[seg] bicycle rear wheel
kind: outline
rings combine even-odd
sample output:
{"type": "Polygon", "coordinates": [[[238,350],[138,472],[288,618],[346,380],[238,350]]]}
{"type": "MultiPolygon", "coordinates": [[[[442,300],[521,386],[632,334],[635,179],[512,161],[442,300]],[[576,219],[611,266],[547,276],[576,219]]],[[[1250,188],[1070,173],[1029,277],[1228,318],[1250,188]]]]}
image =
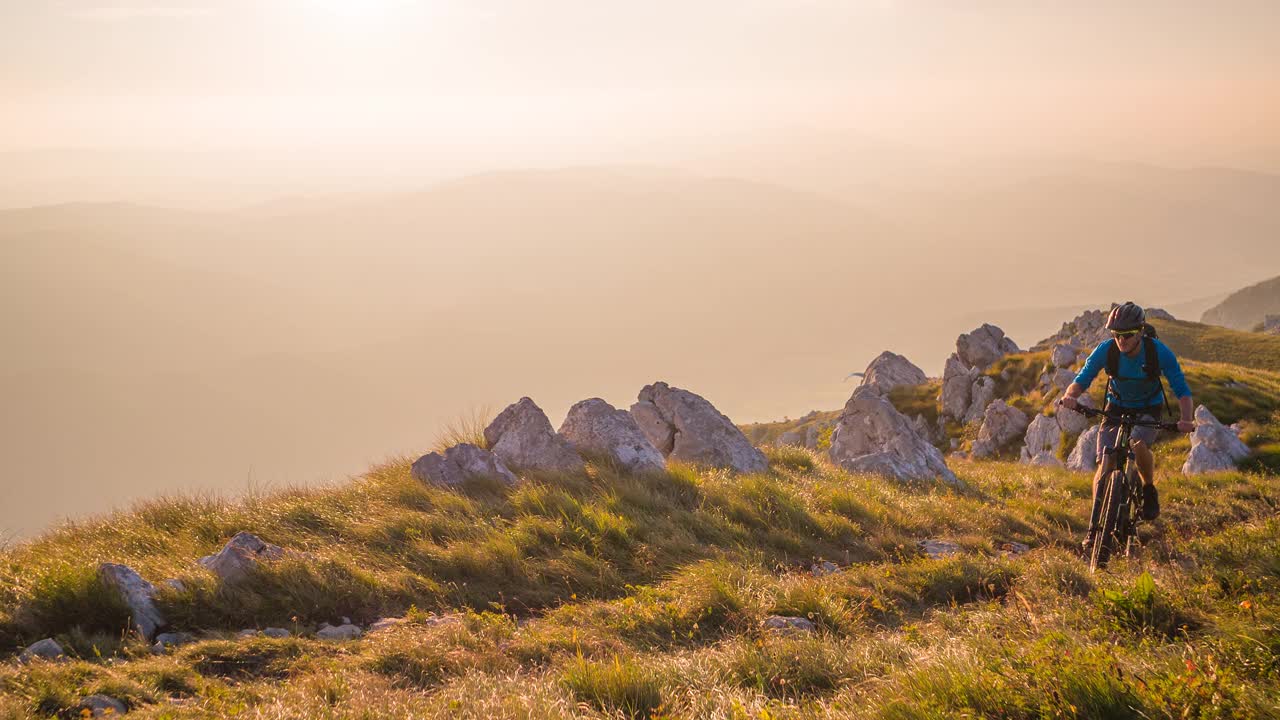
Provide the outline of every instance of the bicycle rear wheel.
{"type": "Polygon", "coordinates": [[[1120,509],[1123,501],[1124,479],[1122,471],[1117,470],[1110,473],[1102,479],[1103,486],[1099,490],[1103,498],[1100,522],[1093,539],[1089,570],[1094,571],[1105,566],[1115,548],[1116,532],[1120,519],[1120,509]]]}

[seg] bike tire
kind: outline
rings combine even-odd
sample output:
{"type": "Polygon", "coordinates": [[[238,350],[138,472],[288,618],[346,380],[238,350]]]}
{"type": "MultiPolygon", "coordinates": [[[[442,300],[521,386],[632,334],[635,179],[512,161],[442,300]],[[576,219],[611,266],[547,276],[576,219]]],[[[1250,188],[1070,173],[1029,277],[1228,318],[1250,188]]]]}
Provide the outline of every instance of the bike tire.
{"type": "Polygon", "coordinates": [[[1090,560],[1091,573],[1104,567],[1111,556],[1116,538],[1116,532],[1120,519],[1120,507],[1123,501],[1122,494],[1124,480],[1123,475],[1119,470],[1114,470],[1102,479],[1105,487],[1099,489],[1103,492],[1103,502],[1099,527],[1094,538],[1090,560]]]}

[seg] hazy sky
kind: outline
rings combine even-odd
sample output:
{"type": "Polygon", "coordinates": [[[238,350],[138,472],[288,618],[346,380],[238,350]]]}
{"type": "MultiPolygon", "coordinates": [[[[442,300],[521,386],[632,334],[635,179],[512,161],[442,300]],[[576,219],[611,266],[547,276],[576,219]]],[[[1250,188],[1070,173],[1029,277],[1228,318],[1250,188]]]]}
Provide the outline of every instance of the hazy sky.
{"type": "Polygon", "coordinates": [[[617,2],[610,0],[11,0],[0,5],[0,150],[98,146],[196,147],[328,144],[614,143],[663,136],[694,136],[798,124],[850,129],[892,139],[1018,149],[1051,143],[1056,150],[1125,151],[1209,160],[1280,145],[1280,3],[1265,1],[1055,2],[1028,0],[733,0],[617,2]]]}

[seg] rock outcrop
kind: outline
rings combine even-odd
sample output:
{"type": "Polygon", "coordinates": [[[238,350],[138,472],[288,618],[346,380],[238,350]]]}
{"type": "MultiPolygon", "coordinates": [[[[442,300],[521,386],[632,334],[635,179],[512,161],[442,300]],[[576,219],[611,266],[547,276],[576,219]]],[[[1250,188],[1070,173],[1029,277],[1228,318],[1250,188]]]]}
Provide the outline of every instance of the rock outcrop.
{"type": "Polygon", "coordinates": [[[765,457],[727,417],[722,414],[708,401],[695,393],[670,386],[663,381],[643,387],[638,396],[638,402],[631,406],[630,413],[650,443],[670,460],[728,468],[742,473],[767,471],[768,465],[765,457]]]}
{"type": "Polygon", "coordinates": [[[1097,467],[1097,444],[1100,426],[1095,424],[1088,426],[1080,435],[1067,461],[1067,468],[1072,470],[1093,472],[1097,467]]]}
{"type": "Polygon", "coordinates": [[[954,352],[945,363],[939,400],[942,414],[957,421],[963,421],[971,404],[972,386],[980,374],[979,370],[965,364],[954,352]]]}
{"type": "Polygon", "coordinates": [[[1055,417],[1039,414],[1029,423],[1020,455],[1020,463],[1042,466],[1064,466],[1058,456],[1062,446],[1062,431],[1055,417]]]}
{"type": "MultiPolygon", "coordinates": [[[[1067,344],[1076,347],[1079,353],[1087,353],[1110,336],[1105,327],[1107,313],[1101,310],[1087,310],[1072,320],[1063,324],[1059,332],[1033,346],[1032,350],[1037,351],[1051,349],[1056,345],[1067,344]]],[[[1077,353],[1076,360],[1081,358],[1077,353]]]]}
{"type": "Polygon", "coordinates": [[[886,350],[874,359],[866,369],[860,386],[871,386],[882,392],[887,392],[899,386],[913,386],[925,383],[928,379],[923,371],[903,356],[886,350]]]}
{"type": "Polygon", "coordinates": [[[471,443],[461,443],[448,449],[443,453],[435,452],[422,456],[415,461],[411,469],[412,476],[422,482],[444,487],[454,487],[473,477],[494,477],[512,485],[519,481],[517,477],[492,453],[471,443]]]}
{"type": "Polygon", "coordinates": [[[216,574],[224,583],[233,584],[245,580],[259,562],[279,560],[285,556],[283,548],[264,541],[254,534],[243,531],[236,534],[218,553],[200,558],[198,563],[216,574]]]}
{"type": "Polygon", "coordinates": [[[1019,352],[1019,348],[999,327],[989,324],[985,324],[969,333],[960,335],[956,342],[956,355],[966,365],[982,371],[1001,358],[1011,353],[1019,352]]]}
{"type": "Polygon", "coordinates": [[[993,378],[985,376],[978,376],[974,381],[970,391],[970,405],[964,417],[964,423],[968,424],[981,422],[984,416],[985,408],[995,399],[996,391],[996,384],[993,378]]]}
{"type": "Polygon", "coordinates": [[[1075,361],[1079,351],[1076,346],[1068,342],[1055,344],[1050,351],[1050,363],[1056,368],[1069,368],[1075,361]]]}
{"type": "Polygon", "coordinates": [[[986,408],[978,435],[972,446],[972,457],[977,458],[989,457],[994,454],[1003,446],[1024,434],[1030,422],[1030,418],[1022,411],[1005,403],[1005,401],[997,399],[991,402],[986,408]]]}
{"type": "MultiPolygon", "coordinates": [[[[1088,417],[1081,413],[1062,407],[1057,407],[1055,417],[1059,428],[1068,435],[1077,435],[1083,432],[1093,423],[1088,417]]],[[[1081,405],[1091,408],[1096,408],[1096,404],[1090,396],[1084,394],[1076,400],[1081,405]]]]}
{"type": "Polygon", "coordinates": [[[101,563],[98,568],[98,575],[104,586],[114,590],[129,609],[131,623],[143,638],[150,641],[154,638],[157,629],[165,625],[166,621],[154,604],[156,588],[127,566],[114,563],[101,563]]]}
{"type": "Polygon", "coordinates": [[[566,440],[555,432],[545,413],[529,397],[524,397],[502,411],[484,431],[485,440],[491,452],[509,468],[521,471],[568,473],[582,472],[585,468],[583,461],[566,440]]]}
{"type": "Polygon", "coordinates": [[[615,408],[601,398],[591,398],[577,403],[571,407],[558,433],[580,452],[595,453],[608,458],[626,471],[634,473],[663,471],[666,467],[666,459],[653,445],[641,430],[630,413],[615,408]]]}
{"type": "Polygon", "coordinates": [[[1201,405],[1195,411],[1196,430],[1191,435],[1191,449],[1187,459],[1182,468],[1184,474],[1189,475],[1234,469],[1237,463],[1250,455],[1251,451],[1239,438],[1233,430],[1223,425],[1216,418],[1205,406],[1201,405]]]}
{"type": "Polygon", "coordinates": [[[912,422],[903,415],[885,398],[870,387],[858,387],[848,400],[833,434],[830,455],[832,461],[851,471],[872,473],[900,480],[932,480],[936,478],[957,485],[959,481],[947,466],[940,451],[917,433],[912,422]]]}

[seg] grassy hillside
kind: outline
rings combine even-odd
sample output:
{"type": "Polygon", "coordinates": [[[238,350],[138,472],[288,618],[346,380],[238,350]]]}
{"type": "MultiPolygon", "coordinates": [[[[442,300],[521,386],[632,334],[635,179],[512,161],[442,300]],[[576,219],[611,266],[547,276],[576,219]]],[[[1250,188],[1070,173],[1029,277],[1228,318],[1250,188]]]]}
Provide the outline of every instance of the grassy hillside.
{"type": "Polygon", "coordinates": [[[477,483],[457,493],[425,487],[410,477],[408,460],[386,464],[342,488],[290,492],[233,503],[194,499],[157,500],[120,515],[59,530],[0,554],[0,632],[7,652],[50,634],[63,641],[76,660],[0,667],[0,719],[63,714],[84,695],[99,691],[121,699],[141,718],[694,717],[734,718],[1133,717],[1264,718],[1280,714],[1280,477],[1233,473],[1166,483],[1164,519],[1146,531],[1142,557],[1092,577],[1072,551],[1085,523],[1088,477],[1003,463],[953,463],[970,489],[901,485],[839,471],[812,453],[771,449],[771,472],[744,478],[686,467],[643,480],[595,466],[583,477],[547,477],[510,489],[477,483]],[[187,589],[163,589],[159,604],[176,626],[197,633],[200,641],[157,656],[121,633],[126,618],[94,580],[93,567],[102,560],[127,562],[153,581],[177,576],[187,589]],[[241,529],[313,556],[264,566],[241,590],[226,590],[192,563],[241,529]],[[321,641],[310,635],[317,622],[347,615],[362,623],[386,614],[407,615],[406,625],[351,642],[321,641]],[[789,636],[762,631],[759,622],[771,614],[809,617],[817,632],[789,636]],[[964,551],[947,559],[926,559],[915,546],[924,538],[953,539],[964,551]],[[271,626],[299,631],[292,639],[233,639],[240,628],[271,626]],[[806,568],[819,558],[839,563],[843,571],[816,578],[806,568]],[[1032,551],[1013,557],[1000,552],[1010,542],[1026,543],[1032,551]],[[459,620],[437,624],[431,610],[459,620]]]}
{"type": "Polygon", "coordinates": [[[1236,330],[1204,324],[1181,321],[1153,321],[1160,337],[1179,357],[1209,363],[1227,363],[1244,367],[1280,372],[1280,336],[1236,330]]]}

